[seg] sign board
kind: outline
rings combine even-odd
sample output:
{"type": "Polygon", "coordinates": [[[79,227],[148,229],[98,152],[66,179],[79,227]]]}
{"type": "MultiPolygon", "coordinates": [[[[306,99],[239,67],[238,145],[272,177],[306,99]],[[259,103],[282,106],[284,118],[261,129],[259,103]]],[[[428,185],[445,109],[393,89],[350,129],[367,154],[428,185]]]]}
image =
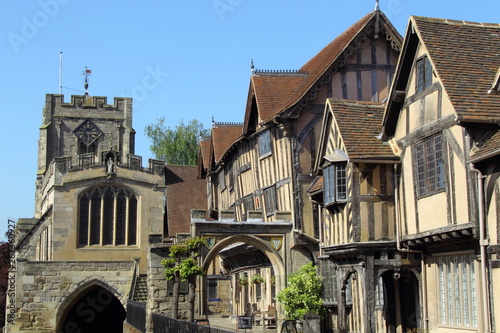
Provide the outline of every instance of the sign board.
{"type": "Polygon", "coordinates": [[[250,316],[238,316],[238,329],[252,329],[252,317],[250,316]]]}

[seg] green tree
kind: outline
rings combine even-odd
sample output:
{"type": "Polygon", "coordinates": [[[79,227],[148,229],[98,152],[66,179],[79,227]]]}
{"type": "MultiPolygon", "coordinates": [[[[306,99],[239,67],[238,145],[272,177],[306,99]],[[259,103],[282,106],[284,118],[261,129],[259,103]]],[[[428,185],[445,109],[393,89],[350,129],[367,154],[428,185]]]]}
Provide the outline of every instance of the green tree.
{"type": "Polygon", "coordinates": [[[317,269],[310,261],[309,263],[301,267],[297,272],[290,274],[288,278],[287,287],[277,294],[277,300],[283,305],[286,316],[294,320],[301,320],[307,314],[320,314],[322,309],[323,300],[321,291],[322,289],[321,277],[317,273],[317,269]]]}
{"type": "Polygon", "coordinates": [[[198,148],[199,138],[206,137],[210,134],[210,129],[205,129],[202,123],[195,119],[186,124],[181,120],[177,126],[173,129],[169,127],[165,127],[165,118],[161,117],[156,124],[150,124],[145,127],[145,133],[152,143],[150,147],[156,158],[165,161],[169,164],[190,165],[196,165],[197,161],[198,148]]]}
{"type": "Polygon", "coordinates": [[[164,259],[162,263],[165,268],[164,274],[166,279],[173,282],[173,318],[178,319],[179,285],[181,281],[188,281],[188,300],[189,304],[188,313],[188,320],[194,323],[194,310],[196,287],[196,278],[201,275],[205,274],[204,270],[198,264],[199,250],[206,242],[205,238],[195,237],[174,245],[169,248],[169,258],[164,259]]]}

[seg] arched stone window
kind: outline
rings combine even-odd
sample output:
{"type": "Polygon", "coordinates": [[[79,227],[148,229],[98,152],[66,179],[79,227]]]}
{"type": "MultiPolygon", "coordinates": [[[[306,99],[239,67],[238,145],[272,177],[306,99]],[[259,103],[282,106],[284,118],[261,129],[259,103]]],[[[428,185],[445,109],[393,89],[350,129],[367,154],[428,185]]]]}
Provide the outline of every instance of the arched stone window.
{"type": "Polygon", "coordinates": [[[137,199],[134,193],[120,186],[107,185],[92,188],[81,195],[79,201],[79,237],[78,242],[79,246],[84,246],[99,245],[103,246],[107,245],[120,246],[118,245],[132,246],[136,245],[137,240],[136,236],[137,230],[137,199]]]}

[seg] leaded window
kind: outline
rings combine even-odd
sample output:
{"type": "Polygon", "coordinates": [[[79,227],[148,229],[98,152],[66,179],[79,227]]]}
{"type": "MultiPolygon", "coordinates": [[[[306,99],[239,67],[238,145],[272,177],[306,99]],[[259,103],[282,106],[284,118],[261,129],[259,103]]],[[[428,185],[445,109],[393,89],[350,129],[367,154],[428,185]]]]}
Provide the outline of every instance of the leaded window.
{"type": "Polygon", "coordinates": [[[258,138],[259,150],[259,154],[260,156],[264,156],[272,153],[271,137],[271,133],[270,130],[266,130],[260,134],[258,138]]]}
{"type": "Polygon", "coordinates": [[[418,195],[423,195],[432,193],[442,189],[444,189],[444,171],[442,135],[437,135],[426,140],[414,146],[414,154],[416,170],[416,175],[417,183],[416,181],[418,195]]]}
{"type": "Polygon", "coordinates": [[[337,293],[338,295],[337,277],[336,271],[334,267],[334,263],[328,259],[323,259],[320,261],[321,265],[321,272],[323,280],[322,282],[323,288],[323,296],[324,302],[328,304],[337,303],[338,300],[337,293]]]}
{"type": "Polygon", "coordinates": [[[417,60],[416,66],[417,68],[417,75],[416,90],[417,92],[421,92],[432,84],[432,67],[428,58],[428,57],[425,56],[417,60]]]}
{"type": "Polygon", "coordinates": [[[341,163],[335,163],[328,166],[324,168],[323,176],[324,178],[324,203],[328,204],[345,202],[347,199],[347,185],[346,162],[341,163]]]}
{"type": "Polygon", "coordinates": [[[79,203],[79,225],[78,242],[79,246],[102,245],[128,245],[126,246],[136,245],[137,223],[137,198],[132,192],[122,187],[108,185],[93,188],[87,191],[80,196],[79,203]]]}
{"type": "Polygon", "coordinates": [[[442,256],[438,258],[438,282],[439,310],[440,324],[449,326],[472,327],[478,327],[478,297],[476,287],[476,277],[474,265],[474,254],[460,254],[462,255],[442,256]]]}

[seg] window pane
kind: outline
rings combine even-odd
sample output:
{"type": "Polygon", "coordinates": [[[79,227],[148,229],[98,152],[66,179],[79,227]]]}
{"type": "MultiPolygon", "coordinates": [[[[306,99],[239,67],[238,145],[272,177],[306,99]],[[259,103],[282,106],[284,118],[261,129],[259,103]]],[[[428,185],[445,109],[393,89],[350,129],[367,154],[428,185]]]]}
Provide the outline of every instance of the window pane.
{"type": "Polygon", "coordinates": [[[337,191],[337,200],[346,200],[347,198],[347,186],[346,169],[346,165],[344,164],[338,164],[337,166],[336,164],[337,173],[336,171],[337,191]]]}
{"type": "Polygon", "coordinates": [[[260,156],[267,155],[265,154],[271,153],[271,134],[269,130],[267,130],[260,134],[258,138],[259,148],[259,152],[260,156]]]}
{"type": "Polygon", "coordinates": [[[217,298],[217,286],[218,284],[216,279],[208,279],[208,300],[217,298]]]}
{"type": "Polygon", "coordinates": [[[419,92],[423,91],[424,87],[424,78],[425,72],[424,63],[423,59],[419,59],[416,64],[417,66],[417,74],[416,91],[419,92]]]}
{"type": "Polygon", "coordinates": [[[428,57],[425,57],[425,86],[426,88],[430,86],[432,83],[432,67],[428,57]]]}
{"type": "Polygon", "coordinates": [[[324,199],[325,203],[331,203],[335,201],[335,192],[334,188],[335,184],[335,170],[334,165],[331,165],[324,169],[324,199]]]}
{"type": "Polygon", "coordinates": [[[88,245],[88,234],[89,212],[89,200],[87,196],[88,195],[83,195],[80,200],[80,215],[79,220],[80,218],[79,231],[79,245],[85,246],[88,245]]]}
{"type": "Polygon", "coordinates": [[[99,193],[98,189],[95,189],[92,196],[91,203],[91,230],[90,245],[95,245],[100,244],[100,230],[101,208],[101,197],[99,193]]]}
{"type": "Polygon", "coordinates": [[[266,212],[267,216],[273,215],[276,210],[276,191],[274,186],[264,190],[264,197],[266,209],[266,212]]]}
{"type": "Polygon", "coordinates": [[[137,222],[137,199],[133,195],[129,200],[129,219],[128,240],[128,245],[136,245],[137,222]]]}
{"type": "Polygon", "coordinates": [[[428,139],[414,146],[414,155],[416,168],[415,172],[417,191],[418,195],[428,194],[444,188],[444,165],[442,151],[442,136],[440,135],[428,139]]]}
{"type": "Polygon", "coordinates": [[[477,327],[477,312],[476,293],[474,269],[474,255],[455,255],[440,257],[438,261],[439,297],[440,323],[446,325],[464,327],[477,327]]]}
{"type": "Polygon", "coordinates": [[[113,235],[114,213],[114,194],[112,188],[108,187],[104,194],[104,204],[103,209],[104,207],[103,222],[103,245],[109,245],[113,244],[113,235]]]}
{"type": "Polygon", "coordinates": [[[124,190],[122,190],[117,194],[116,205],[116,224],[115,239],[116,237],[115,244],[118,245],[125,245],[126,220],[127,199],[124,190]]]}

